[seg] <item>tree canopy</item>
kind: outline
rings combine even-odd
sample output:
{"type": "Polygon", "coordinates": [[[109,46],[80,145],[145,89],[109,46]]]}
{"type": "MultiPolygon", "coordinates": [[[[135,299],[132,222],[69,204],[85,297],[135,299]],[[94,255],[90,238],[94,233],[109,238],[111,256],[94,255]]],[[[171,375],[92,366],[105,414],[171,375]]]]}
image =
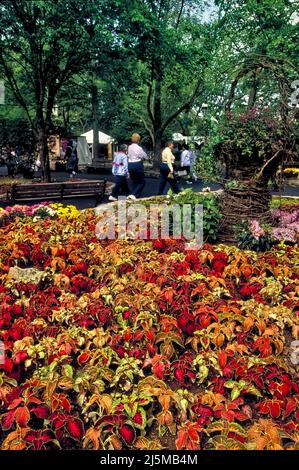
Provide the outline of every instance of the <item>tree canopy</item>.
{"type": "MultiPolygon", "coordinates": [[[[202,103],[208,103],[208,119],[212,116],[217,119],[231,106],[242,112],[259,102],[266,107],[277,107],[282,74],[285,82],[283,99],[285,107],[292,91],[291,84],[298,76],[298,18],[296,14],[297,2],[288,0],[217,0],[208,2],[200,0],[94,0],[0,0],[0,73],[8,90],[8,100],[1,110],[0,118],[6,120],[4,128],[13,128],[18,121],[22,127],[26,116],[29,124],[23,138],[27,138],[27,130],[31,131],[40,148],[43,167],[48,174],[47,136],[51,133],[80,134],[92,126],[112,135],[119,141],[127,140],[133,131],[138,131],[154,152],[156,164],[160,158],[162,141],[176,131],[195,135],[213,128],[202,116],[202,103]],[[54,106],[59,111],[53,116],[54,106]]],[[[1,132],[2,144],[6,138],[16,143],[14,133],[1,132]]]]}

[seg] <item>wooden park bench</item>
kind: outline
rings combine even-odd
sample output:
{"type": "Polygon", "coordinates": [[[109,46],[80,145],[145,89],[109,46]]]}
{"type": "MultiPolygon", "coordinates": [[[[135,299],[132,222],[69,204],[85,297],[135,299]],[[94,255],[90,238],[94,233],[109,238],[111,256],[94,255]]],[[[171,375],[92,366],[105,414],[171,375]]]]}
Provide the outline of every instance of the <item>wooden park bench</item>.
{"type": "Polygon", "coordinates": [[[105,195],[106,185],[106,180],[77,180],[73,181],[50,183],[20,184],[13,184],[7,194],[7,198],[13,202],[47,201],[69,199],[69,198],[90,197],[96,197],[96,205],[102,200],[105,195]]]}

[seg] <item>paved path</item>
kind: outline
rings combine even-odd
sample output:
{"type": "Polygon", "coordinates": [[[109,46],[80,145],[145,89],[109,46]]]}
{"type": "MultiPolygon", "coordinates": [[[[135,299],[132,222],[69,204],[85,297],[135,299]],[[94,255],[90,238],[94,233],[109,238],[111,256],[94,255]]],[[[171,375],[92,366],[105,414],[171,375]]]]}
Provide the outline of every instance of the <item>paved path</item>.
{"type": "MultiPolygon", "coordinates": [[[[221,188],[220,184],[212,183],[205,181],[199,181],[189,186],[184,180],[180,184],[181,188],[192,188],[196,192],[200,192],[205,187],[209,187],[213,190],[217,190],[221,188]]],[[[95,198],[80,198],[78,199],[63,200],[65,204],[74,204],[79,210],[87,208],[93,208],[95,203],[95,198]]],[[[142,196],[147,197],[153,196],[157,194],[159,182],[158,178],[154,178],[146,177],[146,184],[142,196]]],[[[80,178],[93,180],[105,178],[109,182],[113,183],[113,177],[109,171],[102,170],[101,173],[80,173],[80,178]]],[[[295,196],[299,197],[299,187],[291,186],[285,188],[283,195],[286,196],[295,196]]],[[[53,181],[64,181],[69,179],[69,175],[65,172],[54,172],[52,176],[53,181]]],[[[279,193],[273,191],[273,195],[279,195],[279,193]]],[[[107,202],[108,198],[106,197],[103,202],[107,202]]],[[[168,185],[165,190],[165,194],[168,190],[168,185]]],[[[1,202],[0,206],[2,206],[1,202]]]]}
{"type": "MultiPolygon", "coordinates": [[[[213,190],[217,190],[221,188],[220,184],[212,183],[205,181],[198,181],[192,185],[188,185],[185,181],[182,181],[180,185],[182,189],[183,188],[192,188],[196,192],[202,191],[203,187],[209,187],[213,190]]],[[[159,180],[156,178],[146,178],[146,185],[142,194],[143,197],[147,197],[156,195],[158,191],[159,180]]],[[[84,173],[80,174],[80,177],[86,179],[98,179],[106,178],[108,181],[113,182],[113,177],[110,172],[103,170],[101,174],[91,173],[84,173]]],[[[83,199],[71,200],[69,203],[75,204],[78,209],[82,209],[90,207],[94,207],[94,199],[83,199]]],[[[299,197],[299,187],[291,186],[290,187],[286,187],[283,193],[284,196],[295,196],[299,197]]],[[[53,173],[53,178],[56,178],[58,180],[63,180],[68,177],[66,173],[53,173]]],[[[273,191],[272,194],[275,195],[279,195],[279,193],[273,191]]],[[[168,192],[168,187],[166,187],[165,192],[168,192]]],[[[102,202],[107,202],[107,197],[106,199],[102,202]]]]}

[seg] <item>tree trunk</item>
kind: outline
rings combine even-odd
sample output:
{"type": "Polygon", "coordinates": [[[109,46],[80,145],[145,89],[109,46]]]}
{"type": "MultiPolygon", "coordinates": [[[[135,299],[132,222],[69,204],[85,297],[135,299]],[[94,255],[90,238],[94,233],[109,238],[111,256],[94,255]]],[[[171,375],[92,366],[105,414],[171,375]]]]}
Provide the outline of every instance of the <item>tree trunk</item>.
{"type": "Polygon", "coordinates": [[[92,94],[91,92],[92,100],[92,110],[93,132],[93,160],[96,160],[95,161],[99,159],[99,137],[98,112],[98,90],[96,84],[92,85],[92,94]]]}
{"type": "Polygon", "coordinates": [[[155,82],[154,106],[154,114],[153,112],[154,118],[154,156],[153,163],[155,168],[159,167],[161,161],[162,145],[162,122],[161,99],[161,81],[158,77],[155,82]]]}
{"type": "Polygon", "coordinates": [[[42,177],[43,181],[49,182],[51,181],[50,164],[49,160],[48,139],[48,133],[44,127],[44,126],[39,125],[38,128],[38,139],[39,153],[39,157],[41,165],[42,177]]]}
{"type": "Polygon", "coordinates": [[[154,168],[159,168],[161,162],[162,148],[162,137],[160,129],[155,132],[154,139],[154,151],[153,164],[154,168]]]}

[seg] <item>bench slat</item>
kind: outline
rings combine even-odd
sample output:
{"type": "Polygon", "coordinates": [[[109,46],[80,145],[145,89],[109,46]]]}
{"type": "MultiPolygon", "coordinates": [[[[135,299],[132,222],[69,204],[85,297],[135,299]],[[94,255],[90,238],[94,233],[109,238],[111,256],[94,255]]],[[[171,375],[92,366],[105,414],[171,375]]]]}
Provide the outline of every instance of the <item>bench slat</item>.
{"type": "Polygon", "coordinates": [[[12,200],[16,201],[45,200],[81,197],[91,196],[96,197],[97,203],[105,194],[106,184],[105,180],[73,181],[59,183],[40,183],[24,185],[18,184],[12,185],[10,196],[12,200]]]}

